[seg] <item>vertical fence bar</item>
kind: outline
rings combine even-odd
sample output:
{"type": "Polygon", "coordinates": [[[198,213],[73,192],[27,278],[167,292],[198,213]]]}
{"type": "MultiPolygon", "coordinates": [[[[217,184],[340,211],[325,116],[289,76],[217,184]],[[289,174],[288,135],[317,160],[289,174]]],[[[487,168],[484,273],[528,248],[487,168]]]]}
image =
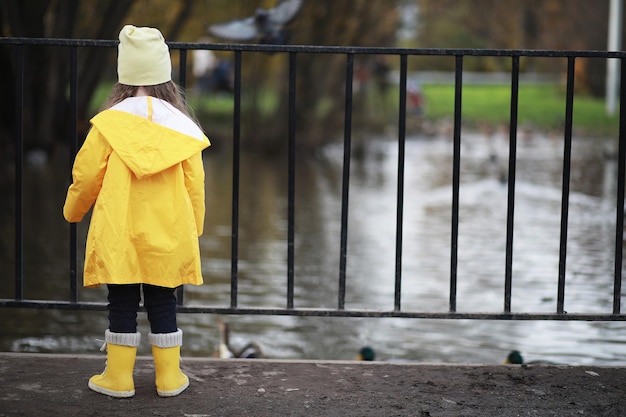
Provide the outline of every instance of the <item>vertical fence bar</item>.
{"type": "Polygon", "coordinates": [[[341,231],[340,254],[339,289],[338,290],[338,309],[343,311],[345,304],[345,292],[346,274],[347,252],[348,222],[349,184],[350,176],[351,140],[352,102],[353,70],[354,56],[351,52],[346,55],[345,103],[344,138],[344,146],[342,194],[341,231]]]}
{"type": "Polygon", "coordinates": [[[23,133],[24,77],[24,45],[16,45],[15,100],[16,127],[15,130],[15,235],[15,299],[19,300],[23,299],[23,133]]]}
{"type": "Polygon", "coordinates": [[[557,297],[557,314],[561,314],[565,313],[564,307],[567,251],[568,222],[571,168],[572,131],[573,117],[574,82],[575,66],[575,57],[568,57],[565,121],[562,185],[561,218],[559,261],[559,271],[557,297]]]}
{"type": "MultiPolygon", "coordinates": [[[[77,68],[77,46],[70,47],[70,78],[69,82],[70,92],[70,147],[70,173],[71,171],[71,164],[73,163],[78,147],[78,104],[77,95],[78,97],[77,68]]],[[[71,302],[75,303],[78,301],[77,284],[77,232],[76,223],[70,223],[70,280],[69,284],[70,298],[71,302]]]]}
{"type": "Polygon", "coordinates": [[[179,49],[179,84],[182,89],[186,92],[187,82],[187,49],[179,49]]]}
{"type": "MultiPolygon", "coordinates": [[[[187,99],[187,93],[186,89],[187,79],[187,49],[179,49],[179,85],[185,94],[184,98],[186,103],[187,99]]],[[[177,288],[176,295],[177,305],[184,306],[184,286],[182,285],[177,288]]]]}
{"type": "Polygon", "coordinates": [[[511,85],[510,122],[509,157],[508,182],[507,217],[505,283],[504,288],[504,312],[511,312],[512,272],[513,250],[514,222],[515,198],[516,155],[517,145],[517,125],[518,113],[519,91],[519,56],[512,56],[512,62],[511,85]]]}
{"type": "Polygon", "coordinates": [[[401,311],[402,264],[403,234],[403,214],[404,192],[404,175],[405,153],[406,129],[406,112],[407,68],[407,55],[400,55],[400,73],[399,86],[400,88],[399,101],[398,140],[398,157],[397,180],[397,202],[396,225],[396,246],[395,269],[394,311],[401,311]]]}
{"type": "Polygon", "coordinates": [[[622,274],[624,218],[624,212],[626,161],[626,63],[623,58],[620,58],[621,64],[620,89],[619,136],[618,159],[616,215],[615,252],[614,277],[613,302],[613,314],[620,314],[621,310],[622,274]]]}
{"type": "Polygon", "coordinates": [[[292,309],[294,306],[294,262],[295,258],[294,254],[295,218],[295,140],[296,104],[296,52],[289,52],[289,91],[288,136],[288,236],[287,277],[287,308],[292,309]]]}
{"type": "Polygon", "coordinates": [[[462,54],[455,56],[455,90],[454,113],[453,154],[452,200],[451,231],[451,255],[450,278],[449,311],[456,312],[457,280],[458,254],[458,237],[459,203],[460,173],[461,133],[462,109],[463,58],[462,54]]]}
{"type": "Polygon", "coordinates": [[[233,121],[233,165],[232,208],[232,226],[231,249],[231,308],[236,308],[238,303],[238,247],[239,225],[239,193],[240,159],[240,135],[241,113],[241,51],[234,51],[234,98],[233,121]]]}

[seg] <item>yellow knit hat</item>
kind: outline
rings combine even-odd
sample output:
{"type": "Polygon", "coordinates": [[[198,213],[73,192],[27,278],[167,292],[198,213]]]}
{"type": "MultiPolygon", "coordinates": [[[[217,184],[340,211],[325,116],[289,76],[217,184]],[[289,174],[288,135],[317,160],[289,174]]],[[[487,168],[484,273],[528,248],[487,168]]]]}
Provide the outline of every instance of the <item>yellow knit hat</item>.
{"type": "Polygon", "coordinates": [[[119,33],[118,60],[118,79],[119,83],[132,86],[145,86],[161,84],[171,80],[171,74],[172,70],[169,49],[161,33],[158,29],[146,27],[136,27],[132,25],[125,25],[119,33]]]}

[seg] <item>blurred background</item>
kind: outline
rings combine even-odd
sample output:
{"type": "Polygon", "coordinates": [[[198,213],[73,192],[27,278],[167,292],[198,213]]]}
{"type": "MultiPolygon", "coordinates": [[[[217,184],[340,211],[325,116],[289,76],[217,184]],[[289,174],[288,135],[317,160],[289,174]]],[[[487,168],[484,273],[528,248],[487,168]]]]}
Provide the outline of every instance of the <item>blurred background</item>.
{"type": "MultiPolygon", "coordinates": [[[[220,342],[217,320],[230,321],[234,346],[253,340],[263,345],[269,357],[352,359],[362,345],[373,345],[380,359],[443,362],[500,362],[514,348],[528,356],[568,363],[626,365],[626,325],[619,322],[526,322],[288,317],[187,315],[178,316],[186,338],[184,355],[211,356],[220,342]]],[[[427,48],[478,48],[607,50],[610,1],[562,0],[384,0],[304,0],[295,18],[286,25],[280,42],[292,44],[427,48]]],[[[284,307],[286,287],[287,180],[287,56],[256,52],[243,54],[242,79],[239,306],[284,307]]],[[[402,309],[420,311],[448,311],[454,57],[409,55],[402,309]]],[[[511,59],[499,57],[466,57],[464,61],[462,173],[459,242],[458,311],[501,311],[503,294],[511,59]]],[[[353,141],[346,308],[393,309],[395,219],[397,182],[398,82],[399,57],[392,55],[356,55],[354,68],[353,141]]],[[[345,69],[345,55],[301,53],[297,62],[296,281],[295,306],[333,308],[337,300],[345,69]]],[[[513,311],[554,312],[558,269],[566,59],[524,58],[520,60],[519,133],[513,298],[513,311]]],[[[68,48],[31,46],[24,48],[24,257],[25,299],[67,299],[69,227],[60,214],[70,177],[69,141],[68,48]]],[[[606,313],[612,308],[618,116],[606,106],[607,59],[576,59],[573,154],[566,296],[567,312],[606,313]]],[[[168,41],[214,43],[230,42],[212,35],[209,26],[253,16],[258,8],[275,8],[275,0],[166,0],[66,1],[4,0],[0,6],[0,34],[5,37],[116,39],[123,24],[159,27],[168,41]]],[[[186,288],[186,304],[229,306],[232,179],[232,52],[202,51],[188,55],[187,97],[212,145],[204,154],[207,177],[207,218],[201,245],[205,286],[186,288]]],[[[0,351],[94,353],[107,323],[105,312],[0,309],[0,351]]],[[[15,166],[15,51],[4,44],[0,49],[0,194],[10,196],[0,201],[0,298],[12,298],[15,267],[15,166]]],[[[79,144],[116,79],[116,48],[78,48],[79,144]]],[[[106,290],[79,290],[81,300],[105,302],[106,290]]],[[[79,259],[82,254],[88,222],[79,224],[79,259]]],[[[175,79],[179,79],[178,52],[174,51],[175,79]]]]}
{"type": "MultiPolygon", "coordinates": [[[[337,1],[327,0],[304,1],[296,17],[286,26],[287,40],[290,44],[438,48],[482,48],[603,50],[607,48],[609,1],[590,2],[583,0],[468,0],[460,3],[452,0],[393,0],[381,2],[362,0],[337,1]]],[[[126,23],[160,28],[168,41],[195,42],[225,42],[209,34],[209,25],[252,16],[259,7],[268,9],[276,6],[277,0],[133,0],[89,2],[74,1],[35,1],[7,0],[0,7],[0,35],[5,36],[101,39],[116,39],[121,27],[126,23]]],[[[25,149],[38,148],[50,152],[66,138],[68,109],[66,89],[68,76],[68,50],[61,48],[26,48],[25,149]]],[[[315,148],[335,140],[343,124],[342,99],[345,58],[341,56],[301,54],[298,58],[297,132],[300,146],[315,148]]],[[[244,120],[246,146],[274,151],[285,147],[286,123],[275,123],[276,118],[286,115],[286,55],[258,53],[245,55],[243,64],[244,120]]],[[[356,64],[355,126],[368,132],[382,131],[398,118],[392,108],[397,106],[397,79],[392,72],[400,65],[398,57],[358,56],[356,64]]],[[[189,57],[188,75],[190,94],[211,91],[214,98],[190,97],[198,115],[219,145],[230,139],[232,103],[220,96],[229,91],[228,74],[232,53],[216,51],[210,59],[203,55],[189,57]],[[211,72],[212,81],[206,81],[207,72],[211,72]]],[[[116,49],[86,48],[79,53],[79,114],[83,131],[105,97],[116,76],[116,49]]],[[[416,75],[408,89],[423,94],[424,116],[428,121],[451,115],[451,109],[437,96],[446,94],[432,84],[442,79],[429,77],[429,73],[454,70],[454,57],[411,57],[408,69],[416,75]]],[[[15,56],[8,48],[1,48],[0,63],[3,68],[0,100],[0,143],[5,155],[10,153],[10,134],[15,120],[13,95],[14,75],[10,69],[15,56]]],[[[576,92],[599,100],[605,96],[606,59],[578,59],[576,67],[576,92]]],[[[566,60],[522,58],[521,73],[563,82],[566,60]]],[[[466,71],[491,74],[510,69],[510,60],[493,57],[468,57],[463,64],[466,71]]],[[[484,111],[482,115],[465,115],[466,122],[479,121],[502,122],[507,116],[484,111]]],[[[556,115],[528,121],[552,128],[559,127],[561,111],[556,115]]],[[[593,121],[580,122],[598,128],[607,124],[600,110],[593,121]]]]}

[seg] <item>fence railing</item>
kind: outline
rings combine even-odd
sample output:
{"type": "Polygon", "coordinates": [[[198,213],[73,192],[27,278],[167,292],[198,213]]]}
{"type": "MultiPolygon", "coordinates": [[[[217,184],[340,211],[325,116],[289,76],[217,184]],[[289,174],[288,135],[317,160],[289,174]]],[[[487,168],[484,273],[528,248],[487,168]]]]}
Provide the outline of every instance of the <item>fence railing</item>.
{"type": "MultiPolygon", "coordinates": [[[[349,47],[243,45],[186,43],[171,42],[169,48],[179,51],[179,84],[184,88],[187,84],[187,51],[199,49],[229,51],[234,54],[233,156],[232,213],[232,242],[229,307],[186,306],[182,287],[178,293],[178,310],[183,313],[357,317],[394,317],[451,319],[550,320],[625,321],[626,315],[621,310],[624,209],[624,184],[626,157],[626,106],[620,106],[616,202],[613,291],[612,311],[604,314],[569,314],[564,310],[567,259],[567,247],[575,67],[577,58],[619,59],[621,65],[620,103],[626,103],[626,53],[601,51],[502,50],[498,49],[425,49],[349,47]],[[284,308],[251,308],[238,306],[239,198],[240,128],[242,55],[251,52],[269,52],[288,55],[288,89],[289,111],[287,116],[288,130],[288,212],[286,298],[284,308]],[[510,59],[511,80],[506,245],[506,260],[504,276],[503,310],[497,313],[457,312],[457,284],[461,147],[463,68],[465,58],[478,56],[510,59]],[[449,56],[455,59],[452,194],[451,198],[449,304],[448,312],[406,311],[402,309],[402,283],[404,178],[407,107],[407,59],[411,56],[449,56]],[[357,309],[346,309],[345,302],[347,274],[348,214],[352,133],[352,107],[354,60],[355,55],[395,55],[399,61],[398,162],[395,265],[394,309],[385,311],[357,309]],[[295,173],[296,149],[296,67],[298,55],[303,54],[340,54],[345,56],[345,118],[343,136],[343,156],[340,247],[336,308],[299,308],[294,305],[295,173]],[[511,311],[516,173],[520,60],[523,56],[567,59],[567,69],[561,202],[559,263],[555,311],[547,313],[526,313],[511,311]]],[[[90,47],[115,48],[117,41],[48,39],[0,38],[0,44],[14,49],[16,61],[15,107],[16,111],[15,150],[15,255],[14,298],[0,299],[0,307],[81,310],[105,310],[106,304],[78,300],[77,281],[77,233],[75,224],[70,225],[70,241],[68,282],[70,297],[65,301],[24,299],[22,202],[23,196],[23,123],[24,47],[31,45],[69,47],[69,101],[71,110],[69,143],[72,161],[77,151],[77,58],[81,49],[90,47]]]]}

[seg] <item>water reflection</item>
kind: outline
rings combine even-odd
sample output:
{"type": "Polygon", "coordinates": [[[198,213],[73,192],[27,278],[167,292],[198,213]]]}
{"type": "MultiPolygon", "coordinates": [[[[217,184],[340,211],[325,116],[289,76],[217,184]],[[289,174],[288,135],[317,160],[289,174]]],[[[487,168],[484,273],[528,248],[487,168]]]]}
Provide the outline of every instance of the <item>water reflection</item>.
{"type": "MultiPolygon", "coordinates": [[[[520,322],[294,317],[234,317],[221,317],[232,323],[234,346],[253,340],[261,343],[270,356],[292,358],[352,359],[362,344],[374,345],[380,358],[434,362],[499,362],[511,348],[521,350],[528,359],[540,358],[569,363],[626,365],[625,323],[520,322]]],[[[508,148],[506,137],[486,137],[463,133],[460,195],[457,310],[464,312],[500,312],[503,308],[506,233],[508,148]]],[[[449,139],[411,139],[406,146],[402,274],[402,310],[447,312],[449,299],[452,148],[449,139]]],[[[512,309],[519,312],[553,312],[556,308],[559,250],[563,143],[557,139],[537,136],[519,141],[516,177],[512,309]]],[[[573,146],[567,261],[566,310],[571,313],[606,313],[612,310],[616,166],[605,150],[615,145],[609,140],[578,139],[573,146]]],[[[370,142],[360,157],[353,159],[349,211],[346,308],[392,309],[394,301],[397,169],[397,143],[381,139],[370,142]]],[[[286,303],[287,249],[287,161],[244,153],[240,177],[239,306],[285,307],[286,303]]],[[[295,307],[335,308],[338,295],[342,147],[329,147],[314,158],[296,161],[295,263],[295,307]]],[[[67,161],[53,161],[47,165],[25,169],[24,270],[27,298],[66,299],[68,292],[68,229],[60,212],[68,180],[67,161]]],[[[230,302],[232,168],[229,153],[206,152],[207,212],[205,234],[201,239],[205,285],[186,289],[186,304],[228,306],[230,302]]],[[[94,352],[107,322],[104,312],[3,310],[0,315],[3,326],[0,349],[23,351],[94,352]]],[[[211,356],[218,340],[215,315],[186,314],[178,317],[186,336],[185,355],[211,356]]],[[[0,259],[5,278],[0,282],[0,296],[13,296],[13,204],[5,199],[0,214],[2,232],[0,259]]],[[[105,300],[104,290],[79,290],[82,300],[105,300]]],[[[78,227],[82,251],[87,223],[78,227]]],[[[9,184],[3,183],[2,192],[12,193],[9,184]]],[[[139,329],[148,331],[144,315],[139,329]]]]}

